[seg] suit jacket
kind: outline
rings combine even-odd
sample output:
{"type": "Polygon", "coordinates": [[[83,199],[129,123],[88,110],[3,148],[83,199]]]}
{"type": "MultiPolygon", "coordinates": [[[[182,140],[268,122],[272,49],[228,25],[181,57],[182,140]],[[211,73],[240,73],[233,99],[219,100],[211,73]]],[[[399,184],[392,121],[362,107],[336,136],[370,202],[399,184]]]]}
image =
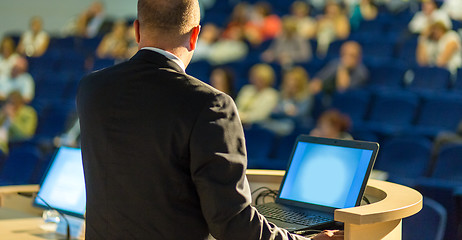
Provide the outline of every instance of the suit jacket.
{"type": "Polygon", "coordinates": [[[209,233],[218,239],[298,239],[270,223],[251,206],[251,195],[245,174],[246,166],[246,153],[244,135],[234,102],[225,94],[184,73],[182,69],[163,55],[149,50],[141,50],[127,62],[93,73],[81,80],[77,100],[81,129],[81,141],[87,196],[86,239],[207,239],[209,233]]]}

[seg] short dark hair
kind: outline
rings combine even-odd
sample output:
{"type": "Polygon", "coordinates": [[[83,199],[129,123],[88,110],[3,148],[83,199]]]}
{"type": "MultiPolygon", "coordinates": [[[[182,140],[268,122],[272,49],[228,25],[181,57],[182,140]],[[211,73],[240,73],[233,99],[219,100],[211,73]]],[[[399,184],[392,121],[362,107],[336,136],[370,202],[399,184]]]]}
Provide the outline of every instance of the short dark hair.
{"type": "Polygon", "coordinates": [[[198,2],[197,0],[168,0],[170,1],[162,0],[138,0],[138,18],[141,27],[164,32],[176,32],[182,35],[188,33],[194,26],[198,25],[200,16],[198,2]]]}

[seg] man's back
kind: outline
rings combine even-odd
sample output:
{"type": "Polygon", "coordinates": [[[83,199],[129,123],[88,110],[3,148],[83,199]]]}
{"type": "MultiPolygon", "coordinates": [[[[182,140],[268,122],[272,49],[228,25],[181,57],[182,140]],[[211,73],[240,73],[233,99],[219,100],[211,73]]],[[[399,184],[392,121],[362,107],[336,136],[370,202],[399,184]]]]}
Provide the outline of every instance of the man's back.
{"type": "MultiPolygon", "coordinates": [[[[224,107],[214,102],[218,98],[227,99],[221,93],[169,66],[170,62],[162,55],[143,49],[138,55],[128,62],[93,74],[82,80],[78,98],[78,105],[82,129],[82,145],[88,197],[87,214],[87,236],[91,239],[105,236],[109,239],[149,236],[153,239],[186,237],[193,239],[205,238],[208,234],[208,229],[202,214],[197,190],[191,178],[191,170],[201,171],[208,166],[193,166],[190,164],[203,164],[191,162],[191,155],[197,149],[195,145],[204,144],[198,148],[219,144],[207,142],[210,129],[195,129],[199,115],[210,115],[206,113],[209,104],[216,104],[216,108],[224,107]],[[202,135],[203,142],[192,142],[195,135],[202,135]]],[[[239,139],[241,146],[233,150],[239,159],[239,168],[244,169],[245,152],[243,145],[244,139],[239,139]]],[[[242,129],[232,129],[238,132],[242,129]]]]}

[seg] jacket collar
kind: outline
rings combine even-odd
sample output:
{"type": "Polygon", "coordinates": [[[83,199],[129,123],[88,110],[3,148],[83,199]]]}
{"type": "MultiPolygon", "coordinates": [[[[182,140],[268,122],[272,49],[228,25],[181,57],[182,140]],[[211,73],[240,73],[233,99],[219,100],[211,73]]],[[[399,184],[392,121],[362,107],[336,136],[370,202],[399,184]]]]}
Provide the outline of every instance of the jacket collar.
{"type": "Polygon", "coordinates": [[[138,60],[147,61],[157,65],[161,67],[169,68],[181,73],[185,73],[185,71],[174,61],[170,59],[164,55],[158,52],[146,49],[141,49],[129,60],[138,60]]]}

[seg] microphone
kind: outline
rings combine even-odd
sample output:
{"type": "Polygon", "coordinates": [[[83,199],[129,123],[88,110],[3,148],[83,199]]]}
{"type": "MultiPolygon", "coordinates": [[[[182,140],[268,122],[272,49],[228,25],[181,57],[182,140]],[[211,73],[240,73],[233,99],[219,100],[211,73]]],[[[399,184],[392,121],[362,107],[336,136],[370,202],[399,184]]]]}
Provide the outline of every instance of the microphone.
{"type": "Polygon", "coordinates": [[[65,220],[66,224],[66,240],[71,240],[70,233],[70,224],[68,220],[63,213],[59,210],[51,206],[41,197],[38,194],[34,193],[28,193],[18,192],[18,196],[19,195],[30,198],[35,197],[39,198],[48,208],[57,212],[58,212],[61,217],[65,220]]]}

